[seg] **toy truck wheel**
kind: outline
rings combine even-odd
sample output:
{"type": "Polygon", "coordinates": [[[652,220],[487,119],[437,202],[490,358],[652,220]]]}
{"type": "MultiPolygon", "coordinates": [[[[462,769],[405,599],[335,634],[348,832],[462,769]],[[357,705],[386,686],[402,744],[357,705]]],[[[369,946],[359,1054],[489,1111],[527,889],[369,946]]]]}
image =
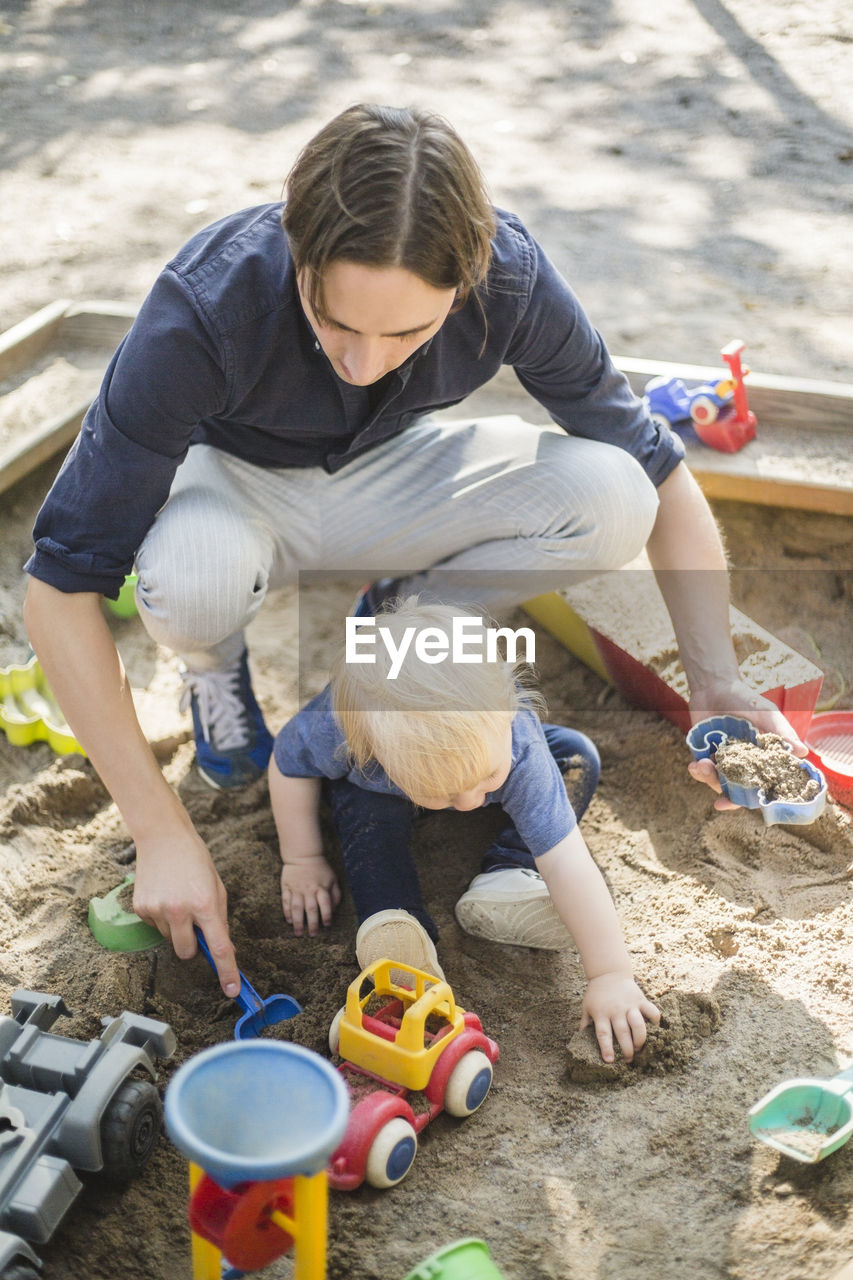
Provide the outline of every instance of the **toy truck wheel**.
{"type": "Polygon", "coordinates": [[[493,1075],[491,1063],[485,1053],[478,1049],[472,1049],[463,1056],[453,1069],[447,1081],[444,1098],[444,1108],[450,1114],[457,1117],[464,1117],[473,1113],[484,1101],[490,1089],[493,1075]]]}
{"type": "Polygon", "coordinates": [[[650,415],[651,420],[655,426],[661,429],[668,429],[672,426],[670,419],[660,412],[652,412],[650,415]]]}
{"type": "Polygon", "coordinates": [[[124,1081],[108,1104],[101,1122],[101,1137],[103,1160],[103,1172],[121,1181],[128,1181],[139,1174],[151,1155],[158,1140],[162,1125],[163,1109],[159,1094],[155,1086],[149,1081],[132,1079],[124,1081]]]}
{"type": "Polygon", "coordinates": [[[340,1034],[339,1033],[340,1026],[345,1013],[345,1007],[342,1007],[335,1015],[330,1026],[328,1036],[329,1049],[333,1055],[337,1055],[339,1051],[340,1034]]]}
{"type": "Polygon", "coordinates": [[[370,1147],[365,1166],[365,1179],[369,1185],[382,1190],[399,1184],[409,1171],[414,1161],[417,1148],[417,1140],[414,1128],[402,1117],[397,1116],[388,1121],[378,1133],[370,1147]]]}
{"type": "Polygon", "coordinates": [[[691,418],[696,422],[704,425],[714,422],[719,415],[719,408],[708,396],[700,395],[692,401],[690,409],[691,418]]]}

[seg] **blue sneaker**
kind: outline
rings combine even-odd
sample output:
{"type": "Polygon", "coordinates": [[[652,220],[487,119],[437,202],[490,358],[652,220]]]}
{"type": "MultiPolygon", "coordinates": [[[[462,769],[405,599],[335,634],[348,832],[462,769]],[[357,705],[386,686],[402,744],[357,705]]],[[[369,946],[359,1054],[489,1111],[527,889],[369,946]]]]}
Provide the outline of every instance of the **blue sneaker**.
{"type": "Polygon", "coordinates": [[[203,671],[182,670],[184,689],[180,704],[181,711],[191,709],[196,749],[198,770],[202,778],[215,789],[237,789],[248,785],[265,773],[272,751],[273,739],[267,728],[252,689],[248,667],[248,655],[245,649],[240,659],[225,670],[203,671]]]}
{"type": "Polygon", "coordinates": [[[399,587],[404,579],[382,578],[368,584],[362,589],[352,607],[350,616],[361,617],[374,617],[380,612],[387,601],[396,598],[399,594],[399,587]]]}

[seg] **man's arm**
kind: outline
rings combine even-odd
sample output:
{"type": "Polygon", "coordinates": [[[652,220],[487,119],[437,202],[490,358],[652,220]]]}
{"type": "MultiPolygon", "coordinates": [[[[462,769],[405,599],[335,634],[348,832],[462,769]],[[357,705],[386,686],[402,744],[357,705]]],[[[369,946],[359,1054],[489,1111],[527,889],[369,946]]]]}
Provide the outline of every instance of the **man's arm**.
{"type": "Polygon", "coordinates": [[[92,592],[64,593],[38,579],[30,579],[23,612],[29,637],[51,687],[73,731],[122,814],[137,850],[134,908],[143,917],[153,921],[164,937],[170,938],[178,957],[189,958],[196,952],[193,924],[201,926],[215,961],[224,992],[233,998],[239,991],[239,975],[227,928],[226,893],[207,849],[194,828],[183,805],[165,781],[139,725],[126,675],[101,609],[100,595],[92,592]]]}
{"type": "MultiPolygon", "coordinates": [[[[684,462],[678,464],[658,489],[659,513],[646,549],[672,620],[681,659],[690,686],[690,709],[693,722],[718,714],[741,715],[753,722],[759,730],[777,733],[792,743],[795,753],[804,756],[808,751],[791,725],[774,704],[749,687],[741,678],[731,638],[728,570],[722,541],[709,506],[684,462]]],[[[693,775],[713,783],[717,779],[712,764],[709,771],[701,770],[693,775]]]]}
{"type": "MultiPolygon", "coordinates": [[[[659,512],[646,549],[672,620],[680,655],[690,688],[690,711],[693,724],[712,715],[733,714],[749,719],[760,731],[775,732],[790,742],[796,755],[805,756],[808,749],[776,706],[742,681],[732,643],[729,610],[729,579],[724,547],[710,508],[685,463],[681,462],[658,488],[659,512]]],[[[719,793],[721,788],[712,760],[700,760],[687,765],[692,776],[719,793]]],[[[736,807],[720,794],[714,807],[727,810],[736,807]]]]}

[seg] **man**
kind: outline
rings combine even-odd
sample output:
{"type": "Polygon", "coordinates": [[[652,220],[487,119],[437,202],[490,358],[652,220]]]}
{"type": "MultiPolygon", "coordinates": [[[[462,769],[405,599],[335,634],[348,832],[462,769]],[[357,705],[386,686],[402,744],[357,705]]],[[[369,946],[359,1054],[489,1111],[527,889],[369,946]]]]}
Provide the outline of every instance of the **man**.
{"type": "Polygon", "coordinates": [[[532,594],[565,581],[571,572],[618,567],[646,546],[673,620],[697,718],[720,712],[742,714],[801,745],[777,710],[742,684],[729,636],[726,563],[712,515],[685,466],[679,439],[652,424],[569,288],[518,218],[492,208],[468,148],[444,120],[428,112],[361,105],[340,114],[307,144],[288,177],[286,203],[242,211],[197,234],[162,272],[107,371],[101,391],[36,521],[25,617],[31,640],[70,724],[121,811],[138,850],[134,908],[158,927],[184,959],[195,953],[194,923],[204,930],[226,994],[235,995],[240,983],[227,927],[225,889],[186,812],[163,778],[137,723],[129,688],[99,606],[101,594],[114,596],[135,561],[140,615],[152,637],[181,654],[202,774],[217,787],[243,786],[265,770],[272,742],[251,687],[243,632],[271,587],[295,581],[300,568],[347,569],[373,577],[393,565],[406,592],[430,586],[430,571],[476,571],[486,585],[481,602],[493,610],[532,594]],[[508,363],[563,432],[506,419],[445,423],[428,415],[463,399],[508,363]]]}

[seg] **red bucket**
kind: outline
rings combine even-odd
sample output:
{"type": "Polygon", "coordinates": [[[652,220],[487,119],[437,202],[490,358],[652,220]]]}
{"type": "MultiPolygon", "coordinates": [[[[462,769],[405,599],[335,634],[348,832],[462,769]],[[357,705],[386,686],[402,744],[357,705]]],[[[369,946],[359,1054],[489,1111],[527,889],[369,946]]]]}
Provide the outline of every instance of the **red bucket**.
{"type": "Polygon", "coordinates": [[[824,773],[830,795],[839,803],[848,807],[853,807],[853,711],[828,711],[814,715],[805,736],[806,743],[810,749],[810,758],[824,773]]]}

